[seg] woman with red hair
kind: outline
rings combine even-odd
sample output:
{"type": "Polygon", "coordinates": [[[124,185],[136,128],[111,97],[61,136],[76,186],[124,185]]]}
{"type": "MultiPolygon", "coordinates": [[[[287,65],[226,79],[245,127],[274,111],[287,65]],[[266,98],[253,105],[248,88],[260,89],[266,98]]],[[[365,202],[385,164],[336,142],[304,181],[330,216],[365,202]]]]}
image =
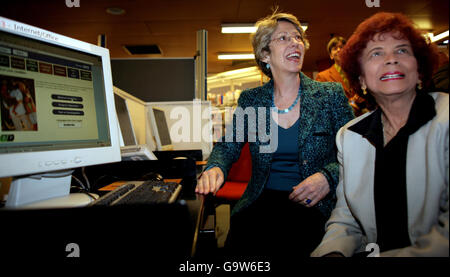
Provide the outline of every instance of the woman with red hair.
{"type": "Polygon", "coordinates": [[[326,235],[311,256],[342,256],[367,255],[363,252],[377,247],[381,256],[449,256],[449,151],[449,101],[448,94],[427,91],[437,60],[437,48],[428,42],[405,15],[392,13],[377,13],[360,24],[341,52],[341,66],[346,72],[353,89],[378,108],[351,121],[342,127],[336,137],[340,170],[340,178],[337,190],[337,205],[326,225],[326,235]]]}

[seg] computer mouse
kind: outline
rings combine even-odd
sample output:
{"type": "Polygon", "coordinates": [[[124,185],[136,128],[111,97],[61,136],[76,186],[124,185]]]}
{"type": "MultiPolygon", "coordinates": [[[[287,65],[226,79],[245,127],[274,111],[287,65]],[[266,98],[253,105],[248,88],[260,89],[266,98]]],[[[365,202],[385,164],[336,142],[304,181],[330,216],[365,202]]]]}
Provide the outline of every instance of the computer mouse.
{"type": "Polygon", "coordinates": [[[163,180],[163,176],[160,174],[155,172],[151,172],[149,173],[148,173],[142,176],[141,179],[146,180],[158,181],[162,181],[163,180]]]}

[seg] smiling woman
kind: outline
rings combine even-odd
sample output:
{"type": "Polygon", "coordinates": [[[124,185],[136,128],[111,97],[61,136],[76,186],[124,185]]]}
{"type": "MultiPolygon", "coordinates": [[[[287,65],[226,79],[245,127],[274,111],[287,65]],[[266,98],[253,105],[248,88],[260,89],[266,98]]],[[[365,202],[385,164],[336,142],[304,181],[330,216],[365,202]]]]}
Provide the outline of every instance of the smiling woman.
{"type": "Polygon", "coordinates": [[[336,83],[324,83],[313,81],[301,72],[306,51],[309,45],[299,21],[292,14],[282,13],[275,13],[257,22],[257,30],[252,39],[256,62],[260,69],[272,80],[262,86],[246,90],[240,94],[237,111],[253,111],[258,121],[257,139],[251,139],[251,120],[249,115],[241,124],[237,112],[233,116],[232,134],[236,136],[237,127],[244,133],[244,140],[223,140],[215,145],[206,168],[198,182],[196,191],[203,194],[214,193],[221,187],[233,162],[238,160],[242,147],[248,142],[252,159],[252,176],[245,192],[233,208],[230,229],[225,247],[230,255],[266,255],[273,258],[287,255],[306,257],[318,243],[322,236],[324,223],[334,205],[334,194],[338,176],[338,167],[334,142],[337,130],[352,118],[353,114],[341,85],[336,83]],[[270,136],[270,144],[276,141],[273,153],[262,152],[259,148],[269,142],[265,138],[270,136]],[[296,248],[295,254],[285,252],[287,246],[296,248]]]}
{"type": "Polygon", "coordinates": [[[391,13],[377,13],[368,20],[362,22],[352,36],[345,45],[345,51],[341,51],[341,66],[347,74],[352,89],[362,97],[374,104],[375,100],[371,94],[365,94],[361,87],[360,78],[362,71],[360,60],[365,56],[361,54],[364,50],[368,51],[368,44],[374,38],[384,39],[386,35],[390,33],[397,39],[402,39],[407,40],[415,59],[417,63],[419,78],[422,83],[422,88],[426,90],[431,84],[431,78],[438,61],[437,50],[433,44],[429,44],[420,31],[413,27],[413,22],[406,17],[391,13]]]}
{"type": "Polygon", "coordinates": [[[405,93],[412,99],[414,98],[416,86],[420,81],[418,71],[417,61],[414,55],[411,43],[407,40],[402,38],[398,33],[391,32],[389,33],[375,35],[373,39],[369,41],[361,56],[360,61],[362,65],[362,71],[359,80],[363,88],[369,87],[372,95],[379,105],[385,105],[384,101],[391,102],[400,97],[406,97],[405,93]]]}
{"type": "Polygon", "coordinates": [[[401,14],[378,13],[361,23],[341,52],[342,67],[347,73],[355,90],[365,97],[369,96],[380,106],[374,111],[363,115],[351,121],[339,130],[336,138],[341,175],[337,191],[338,202],[326,226],[327,231],[319,247],[313,252],[313,256],[337,255],[350,256],[363,254],[367,243],[377,243],[382,256],[449,256],[449,197],[449,94],[426,91],[437,60],[436,47],[428,43],[407,17],[401,14]]]}

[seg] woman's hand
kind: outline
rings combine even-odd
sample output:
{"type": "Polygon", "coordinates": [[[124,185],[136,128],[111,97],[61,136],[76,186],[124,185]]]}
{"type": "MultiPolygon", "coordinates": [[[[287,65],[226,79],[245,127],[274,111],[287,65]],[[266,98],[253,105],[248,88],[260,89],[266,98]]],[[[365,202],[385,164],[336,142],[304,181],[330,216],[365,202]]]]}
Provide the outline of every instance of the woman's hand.
{"type": "Polygon", "coordinates": [[[310,176],[304,180],[299,184],[293,188],[293,192],[289,195],[289,199],[296,202],[303,204],[308,207],[311,207],[315,205],[321,200],[328,194],[330,190],[328,182],[326,177],[322,173],[318,172],[310,176]]]}
{"type": "Polygon", "coordinates": [[[197,184],[195,191],[196,193],[203,194],[213,193],[214,195],[219,189],[224,181],[224,174],[220,168],[218,167],[213,167],[203,172],[200,178],[198,179],[197,184]]]}

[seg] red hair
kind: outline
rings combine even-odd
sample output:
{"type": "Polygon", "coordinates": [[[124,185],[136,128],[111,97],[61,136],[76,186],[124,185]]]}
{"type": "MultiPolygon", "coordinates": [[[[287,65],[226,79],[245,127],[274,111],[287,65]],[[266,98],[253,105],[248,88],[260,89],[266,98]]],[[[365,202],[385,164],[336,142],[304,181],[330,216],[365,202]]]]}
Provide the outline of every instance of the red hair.
{"type": "MultiPolygon", "coordinates": [[[[438,60],[438,51],[436,46],[428,42],[427,40],[418,29],[416,29],[412,21],[404,15],[399,13],[395,13],[379,12],[360,23],[340,53],[341,62],[341,66],[346,73],[352,88],[361,96],[367,98],[371,98],[370,94],[362,95],[360,86],[359,77],[362,73],[359,59],[368,42],[373,39],[375,35],[394,32],[397,38],[407,39],[411,44],[418,66],[418,72],[424,88],[431,86],[432,75],[437,66],[438,60]]],[[[375,99],[367,99],[372,101],[375,99]]]]}

